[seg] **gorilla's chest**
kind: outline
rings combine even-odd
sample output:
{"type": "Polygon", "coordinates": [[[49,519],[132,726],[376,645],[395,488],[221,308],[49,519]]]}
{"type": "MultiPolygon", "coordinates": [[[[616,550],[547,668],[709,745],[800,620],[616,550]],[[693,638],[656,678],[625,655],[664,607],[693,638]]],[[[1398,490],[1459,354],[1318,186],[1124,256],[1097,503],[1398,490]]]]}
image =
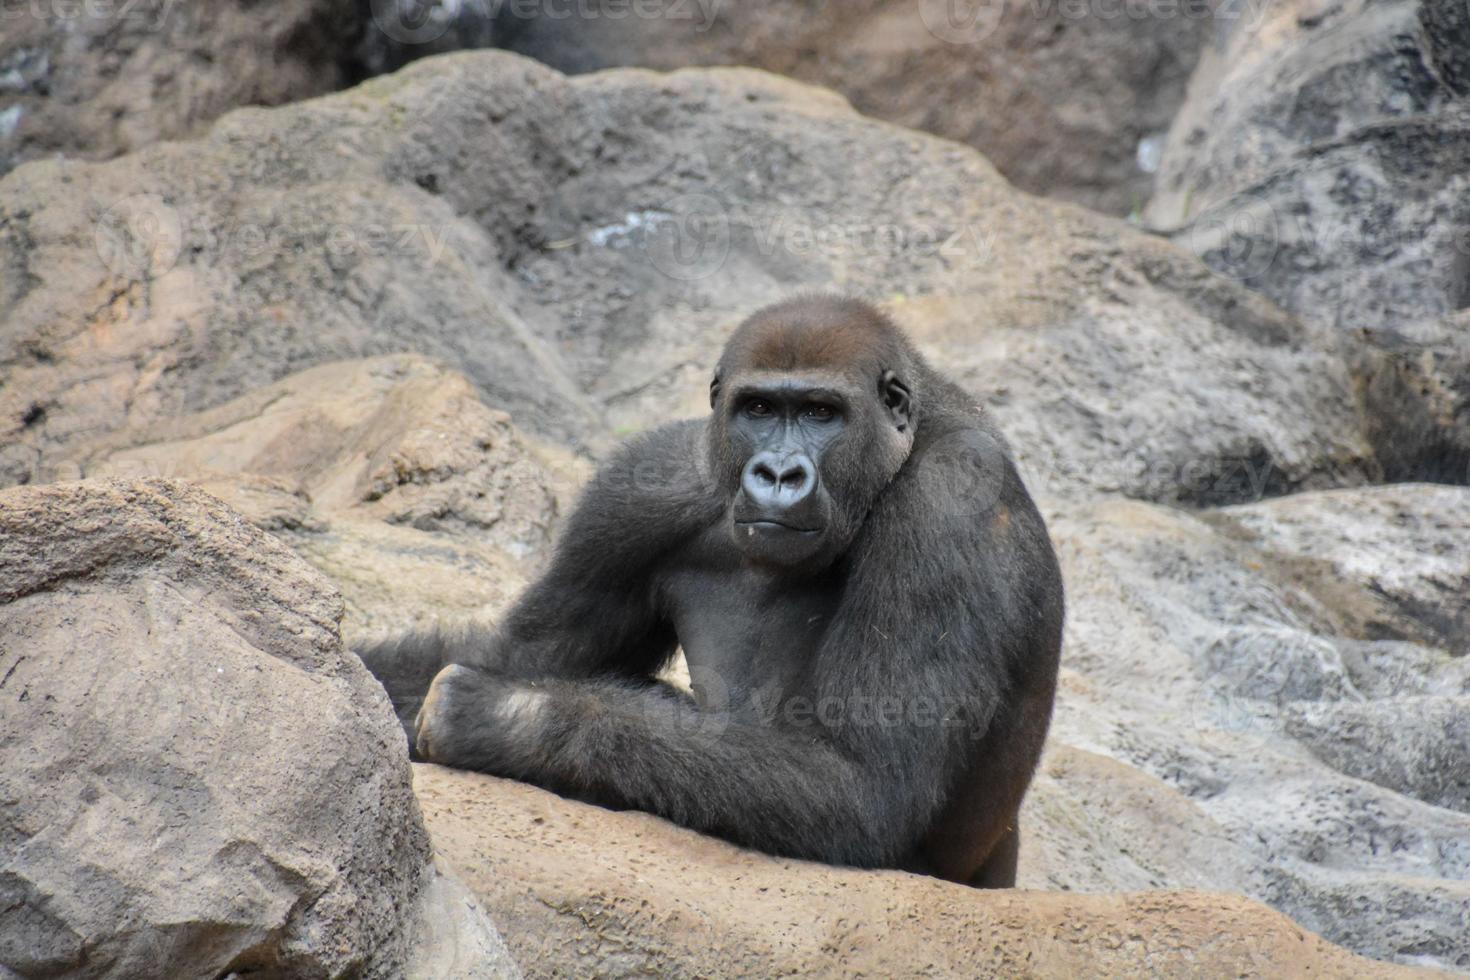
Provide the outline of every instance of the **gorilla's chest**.
{"type": "Polygon", "coordinates": [[[803,669],[819,645],[838,600],[840,591],[830,582],[778,577],[741,563],[738,558],[715,549],[699,549],[678,564],[663,586],[665,608],[685,653],[696,688],[707,698],[738,704],[749,701],[754,694],[781,699],[794,693],[803,669]]]}

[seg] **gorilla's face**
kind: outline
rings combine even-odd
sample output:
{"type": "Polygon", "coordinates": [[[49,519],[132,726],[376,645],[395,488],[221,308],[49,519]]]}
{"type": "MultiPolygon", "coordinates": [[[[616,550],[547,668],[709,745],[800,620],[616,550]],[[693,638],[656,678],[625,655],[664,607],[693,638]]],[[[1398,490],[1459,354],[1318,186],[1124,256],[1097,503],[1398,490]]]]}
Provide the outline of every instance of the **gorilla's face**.
{"type": "Polygon", "coordinates": [[[712,437],[724,443],[717,449],[730,501],[727,514],[735,544],[751,561],[786,568],[812,570],[826,566],[849,547],[875,497],[900,468],[912,443],[908,390],[890,371],[862,383],[858,379],[829,372],[763,371],[742,372],[717,390],[712,437]]]}

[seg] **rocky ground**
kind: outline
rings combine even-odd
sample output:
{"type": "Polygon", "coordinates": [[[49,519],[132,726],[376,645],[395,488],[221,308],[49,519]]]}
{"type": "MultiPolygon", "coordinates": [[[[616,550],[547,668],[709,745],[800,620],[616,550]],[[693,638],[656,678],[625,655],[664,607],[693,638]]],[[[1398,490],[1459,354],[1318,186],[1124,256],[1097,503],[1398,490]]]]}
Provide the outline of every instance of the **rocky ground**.
{"type": "Polygon", "coordinates": [[[859,969],[878,974],[1354,974],[1406,964],[1470,972],[1470,222],[1463,185],[1466,16],[1449,0],[1293,0],[1240,23],[1209,17],[1188,36],[1154,21],[1127,38],[1100,22],[1001,20],[963,57],[916,12],[864,3],[850,39],[821,5],[799,15],[746,4],[710,26],[501,23],[495,41],[570,68],[747,60],[837,85],[861,108],[981,146],[1031,197],[968,146],[864,116],[836,93],[743,68],[566,75],[510,52],[451,53],[310,102],[218,112],[327,92],[428,49],[492,40],[473,17],[413,42],[366,33],[363,11],[298,3],[231,14],[269,69],[197,55],[178,71],[183,25],[25,24],[0,42],[0,83],[27,120],[80,119],[0,132],[12,171],[0,180],[0,487],[0,841],[0,963],[24,975],[137,975],[163,956],[189,974],[429,976],[653,971],[671,975],[859,969]],[[1069,618],[1053,740],[1026,810],[1021,893],[990,895],[901,874],[842,871],[754,856],[636,814],[610,814],[514,784],[407,764],[383,699],[343,642],[418,622],[496,615],[534,572],[589,467],[621,436],[705,408],[708,365],[731,327],[754,307],[805,288],[851,292],[881,302],[1002,424],[1048,517],[1068,582],[1069,618]],[[1021,144],[989,141],[1029,100],[990,76],[1045,87],[1054,71],[1101,72],[1127,55],[1176,67],[1114,78],[1153,100],[1126,124],[1086,110],[1097,90],[1048,102],[1073,128],[1038,120],[1021,144]],[[1105,162],[1172,117],[1145,230],[1065,201],[1112,210],[1150,184],[1105,162]],[[92,64],[105,49],[121,62],[55,82],[37,65],[92,64]],[[322,55],[317,17],[357,18],[322,55]],[[912,90],[880,84],[916,64],[912,90]],[[1062,162],[1038,146],[1085,148],[1062,162]]]}

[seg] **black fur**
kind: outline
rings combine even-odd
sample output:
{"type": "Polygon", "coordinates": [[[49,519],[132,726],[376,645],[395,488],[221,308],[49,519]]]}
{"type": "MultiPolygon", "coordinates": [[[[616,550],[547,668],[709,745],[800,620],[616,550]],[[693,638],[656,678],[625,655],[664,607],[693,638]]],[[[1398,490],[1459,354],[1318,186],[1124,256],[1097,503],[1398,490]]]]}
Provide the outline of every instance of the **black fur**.
{"type": "Polygon", "coordinates": [[[498,629],[406,637],[362,651],[363,659],[388,690],[413,742],[415,720],[431,678],[444,666],[417,734],[421,753],[433,761],[520,779],[605,805],[640,809],[772,853],[867,867],[902,867],[991,887],[1014,884],[1018,809],[1042,748],[1055,690],[1063,612],[1061,579],[1044,524],[1016,473],[1003,440],[969,396],[932,370],[883,316],[857,301],[807,297],[761,311],[740,327],[721,360],[710,419],[667,424],[632,441],[602,467],[564,529],[549,569],[511,609],[498,629]],[[809,460],[816,475],[802,521],[822,520],[821,535],[792,548],[780,523],[756,525],[776,541],[758,549],[755,530],[741,523],[741,470],[758,450],[809,460]],[[654,680],[682,644],[696,689],[693,697],[654,680]],[[800,407],[806,387],[837,392],[842,411],[834,423],[800,407]],[[772,404],[749,404],[770,389],[772,404]]]}

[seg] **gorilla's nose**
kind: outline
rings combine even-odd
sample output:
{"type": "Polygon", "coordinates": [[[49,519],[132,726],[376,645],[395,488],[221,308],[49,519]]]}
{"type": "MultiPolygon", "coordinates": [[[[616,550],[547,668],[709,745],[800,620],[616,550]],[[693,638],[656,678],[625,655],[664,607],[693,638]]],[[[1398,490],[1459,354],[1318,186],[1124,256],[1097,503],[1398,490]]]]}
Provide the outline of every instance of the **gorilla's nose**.
{"type": "Polygon", "coordinates": [[[766,450],[753,456],[747,464],[742,476],[742,489],[750,502],[761,508],[776,512],[788,511],[809,498],[816,486],[816,470],[810,458],[803,453],[785,454],[766,450]]]}

